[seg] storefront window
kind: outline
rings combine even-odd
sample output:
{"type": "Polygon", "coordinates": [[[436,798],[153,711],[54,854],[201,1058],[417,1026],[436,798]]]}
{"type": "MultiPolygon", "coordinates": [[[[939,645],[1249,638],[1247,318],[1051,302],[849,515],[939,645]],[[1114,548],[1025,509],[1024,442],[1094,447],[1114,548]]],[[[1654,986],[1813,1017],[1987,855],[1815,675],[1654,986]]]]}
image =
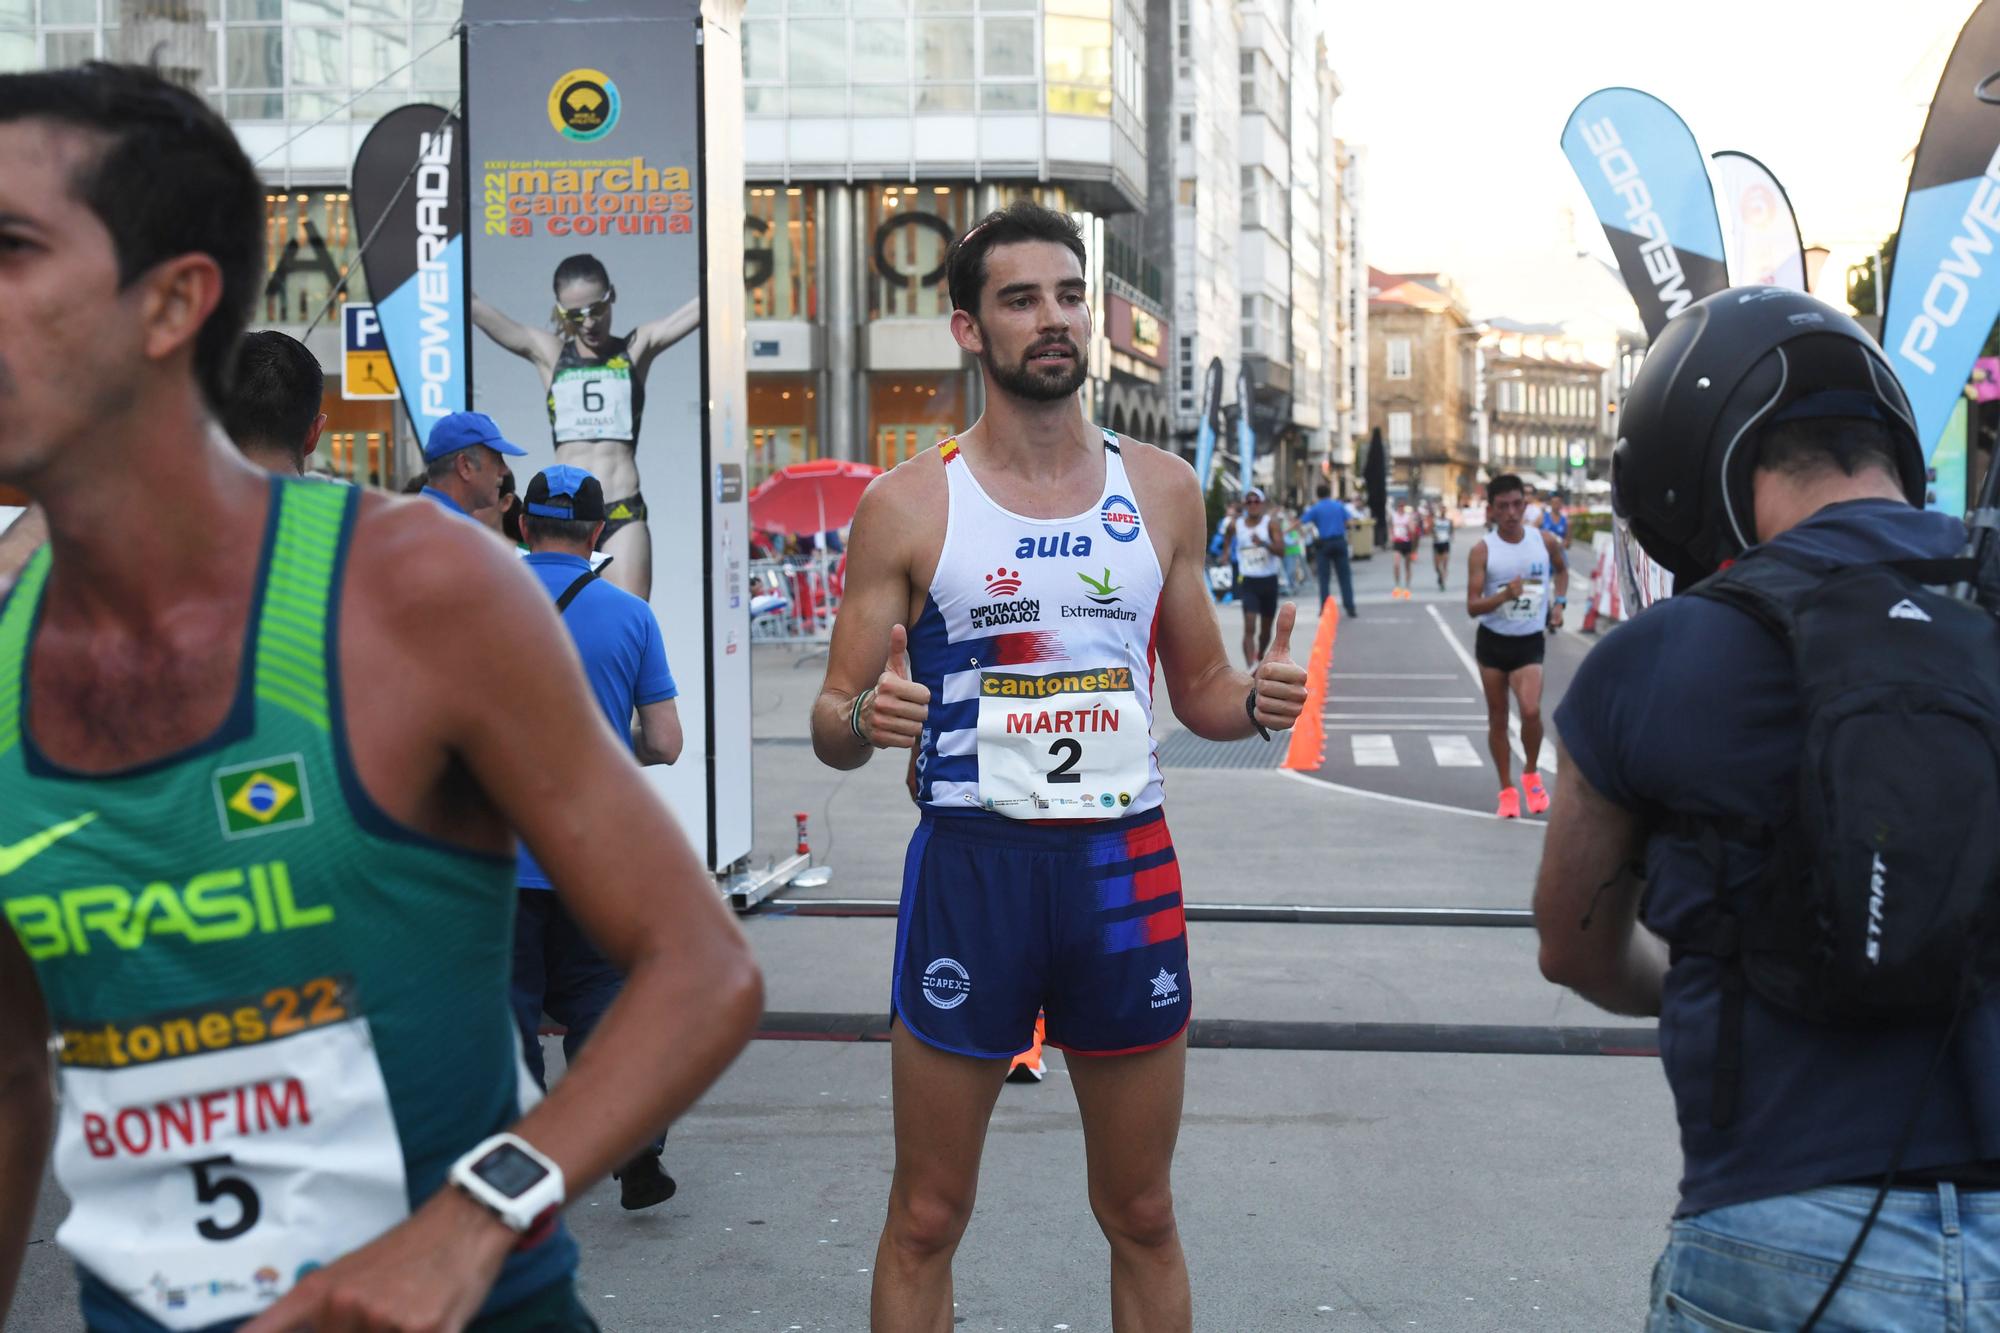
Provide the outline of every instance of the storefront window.
{"type": "Polygon", "coordinates": [[[811,320],[818,316],[817,263],[817,190],[809,187],[752,187],[747,191],[744,234],[747,316],[758,319],[811,320]]]}
{"type": "Polygon", "coordinates": [[[869,377],[870,462],[887,469],[931,447],[963,426],[963,376],[958,374],[916,375],[900,372],[874,372],[869,377]]]}
{"type": "Polygon", "coordinates": [[[887,186],[868,189],[864,197],[863,259],[868,275],[869,319],[899,316],[941,317],[951,313],[945,279],[945,264],[950,245],[971,223],[972,192],[951,186],[887,186]]]}
{"type": "Polygon", "coordinates": [[[749,443],[748,469],[750,486],[756,485],[778,469],[819,457],[818,402],[813,376],[755,374],[750,377],[748,409],[749,443]]]}
{"type": "Polygon", "coordinates": [[[343,300],[369,300],[361,265],[355,263],[357,243],[349,193],[343,189],[269,194],[266,198],[266,249],[267,277],[259,310],[264,321],[276,323],[306,323],[313,319],[339,284],[343,270],[351,268],[343,300]]]}

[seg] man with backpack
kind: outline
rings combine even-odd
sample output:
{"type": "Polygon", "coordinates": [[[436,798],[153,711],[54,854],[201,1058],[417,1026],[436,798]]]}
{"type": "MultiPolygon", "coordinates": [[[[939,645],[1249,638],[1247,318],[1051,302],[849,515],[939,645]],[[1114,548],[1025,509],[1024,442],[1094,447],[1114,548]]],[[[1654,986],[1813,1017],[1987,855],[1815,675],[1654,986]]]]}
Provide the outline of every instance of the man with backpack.
{"type": "MultiPolygon", "coordinates": [[[[676,704],[677,691],[658,624],[647,602],[599,577],[590,560],[607,517],[601,483],[583,468],[557,464],[535,475],[526,487],[520,525],[529,551],[524,562],[546,588],[575,644],[595,699],[613,733],[627,740],[640,764],[673,764],[682,750],[683,737],[676,704]]],[[[546,873],[524,843],[517,852],[517,906],[512,997],[527,1064],[538,1084],[545,1080],[538,1027],[545,1011],[563,1025],[565,1060],[573,1060],[619,992],[621,974],[566,912],[546,873]]],[[[624,1209],[646,1208],[672,1197],[676,1182],[659,1167],[664,1140],[657,1139],[616,1172],[624,1209]]]]}
{"type": "Polygon", "coordinates": [[[1685,1158],[1678,1209],[1653,1281],[1651,1328],[1899,1329],[1988,1326],[2000,1313],[2000,1005],[1976,994],[1996,952],[1988,921],[2000,875],[2000,630],[1987,610],[1943,590],[1972,580],[1963,523],[1922,509],[1926,466],[1909,404],[1879,349],[1851,319],[1797,291],[1741,287],[1694,304],[1659,335],[1621,413],[1612,498],[1625,533],[1675,576],[1676,596],[1625,624],[1586,659],[1557,714],[1563,768],[1534,897],[1544,975],[1616,1013],[1656,1015],[1685,1158]]]}

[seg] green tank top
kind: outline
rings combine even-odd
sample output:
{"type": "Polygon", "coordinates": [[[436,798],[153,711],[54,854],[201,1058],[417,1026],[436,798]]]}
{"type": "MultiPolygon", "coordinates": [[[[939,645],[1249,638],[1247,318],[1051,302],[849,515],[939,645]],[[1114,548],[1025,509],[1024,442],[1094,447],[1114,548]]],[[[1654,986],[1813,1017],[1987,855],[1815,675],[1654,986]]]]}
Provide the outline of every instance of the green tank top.
{"type": "MultiPolygon", "coordinates": [[[[276,480],[234,706],[216,735],[180,753],[108,776],[69,773],[38,752],[28,731],[28,660],[51,557],[42,551],[0,611],[0,905],[35,967],[61,1046],[57,1174],[74,1206],[57,1237],[84,1270],[85,1312],[94,1327],[202,1329],[256,1314],[307,1273],[387,1230],[443,1184],[449,1165],[474,1143],[512,1123],[533,1099],[509,1005],[515,862],[450,847],[394,823],[361,789],[345,739],[337,641],[341,573],[360,498],[353,489],[276,480]]],[[[510,1259],[487,1309],[516,1304],[574,1269],[575,1247],[566,1234],[510,1259]]]]}

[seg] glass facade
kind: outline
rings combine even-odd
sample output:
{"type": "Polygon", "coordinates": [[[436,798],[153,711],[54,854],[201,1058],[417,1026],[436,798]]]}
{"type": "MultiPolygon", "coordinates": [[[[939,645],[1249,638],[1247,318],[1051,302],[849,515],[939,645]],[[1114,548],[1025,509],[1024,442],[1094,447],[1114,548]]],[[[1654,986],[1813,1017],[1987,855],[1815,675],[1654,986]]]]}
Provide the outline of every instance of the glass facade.
{"type": "Polygon", "coordinates": [[[810,320],[818,318],[820,307],[818,252],[820,190],[808,187],[752,187],[746,191],[745,244],[746,316],[753,319],[810,320]]]}
{"type": "Polygon", "coordinates": [[[1115,24],[1111,0],[869,0],[835,0],[784,0],[756,6],[742,27],[747,112],[753,116],[899,116],[980,111],[1110,117],[1118,100],[1133,108],[1143,103],[1143,53],[1129,23],[1115,24]]]}
{"type": "Polygon", "coordinates": [[[818,418],[820,404],[814,374],[758,374],[750,377],[748,409],[749,430],[748,483],[753,486],[780,468],[820,457],[821,451],[818,418]]]}
{"type": "Polygon", "coordinates": [[[461,9],[458,0],[118,0],[0,0],[0,71],[58,67],[94,58],[122,56],[116,39],[126,11],[199,24],[206,30],[198,52],[201,87],[212,103],[233,121],[317,120],[326,116],[367,123],[411,101],[435,101],[448,105],[458,97],[459,56],[451,31],[461,9]]]}
{"type": "Polygon", "coordinates": [[[924,374],[876,372],[869,375],[868,432],[871,452],[867,460],[886,470],[941,442],[965,424],[965,377],[958,373],[924,374]]]}
{"type": "Polygon", "coordinates": [[[974,197],[970,188],[947,186],[866,186],[862,192],[860,239],[865,248],[866,316],[870,320],[898,316],[941,317],[951,313],[944,266],[951,243],[973,223],[974,197]]]}

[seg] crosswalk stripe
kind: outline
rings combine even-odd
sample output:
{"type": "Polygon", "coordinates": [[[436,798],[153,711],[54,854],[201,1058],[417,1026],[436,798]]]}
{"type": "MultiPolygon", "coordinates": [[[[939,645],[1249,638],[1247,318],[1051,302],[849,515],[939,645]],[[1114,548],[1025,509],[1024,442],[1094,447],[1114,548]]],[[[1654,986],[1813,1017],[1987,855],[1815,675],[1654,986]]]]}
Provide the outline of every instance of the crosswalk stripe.
{"type": "Polygon", "coordinates": [[[1356,734],[1351,737],[1351,747],[1354,764],[1358,767],[1385,767],[1398,766],[1400,762],[1395,746],[1393,736],[1386,734],[1356,734]]]}
{"type": "Polygon", "coordinates": [[[1481,767],[1482,763],[1469,738],[1460,734],[1431,734],[1428,738],[1435,762],[1439,767],[1481,767]]]}

